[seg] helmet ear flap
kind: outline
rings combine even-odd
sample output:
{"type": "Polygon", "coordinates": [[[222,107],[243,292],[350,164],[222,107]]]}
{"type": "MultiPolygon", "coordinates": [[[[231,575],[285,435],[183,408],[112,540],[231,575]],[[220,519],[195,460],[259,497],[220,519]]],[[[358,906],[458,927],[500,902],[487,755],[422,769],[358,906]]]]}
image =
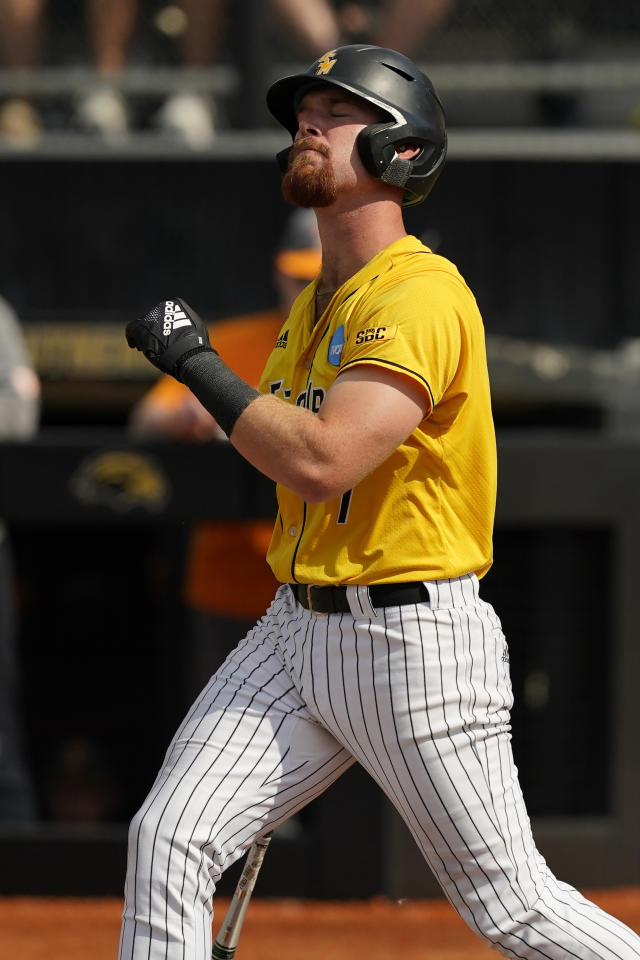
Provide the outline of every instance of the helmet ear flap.
{"type": "Polygon", "coordinates": [[[398,141],[398,126],[393,122],[386,121],[369,125],[360,132],[357,139],[357,145],[360,157],[366,170],[377,178],[392,185],[404,187],[412,171],[412,161],[401,159],[397,154],[396,145],[398,141]]]}
{"type": "Polygon", "coordinates": [[[396,149],[388,142],[387,138],[378,136],[383,132],[390,129],[394,126],[393,122],[386,121],[368,125],[359,133],[356,142],[357,147],[360,158],[366,170],[376,178],[381,179],[387,167],[392,160],[396,149]],[[385,146],[391,147],[391,151],[385,150],[385,146]]]}
{"type": "Polygon", "coordinates": [[[435,144],[427,140],[410,125],[401,126],[393,122],[379,122],[366,127],[359,133],[356,143],[360,157],[366,170],[377,178],[396,186],[405,187],[410,179],[402,204],[407,207],[421,202],[431,189],[441,170],[446,154],[446,143],[440,151],[435,144]],[[396,145],[401,145],[413,142],[421,147],[420,153],[412,160],[401,159],[397,154],[396,145]],[[423,189],[419,189],[420,180],[424,185],[423,189]]]}

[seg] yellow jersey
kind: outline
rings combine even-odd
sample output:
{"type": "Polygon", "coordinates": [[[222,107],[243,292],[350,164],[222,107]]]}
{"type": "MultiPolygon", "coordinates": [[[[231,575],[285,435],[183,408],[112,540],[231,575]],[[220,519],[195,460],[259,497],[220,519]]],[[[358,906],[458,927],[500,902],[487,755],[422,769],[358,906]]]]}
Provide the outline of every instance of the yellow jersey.
{"type": "Polygon", "coordinates": [[[422,422],[386,461],[340,497],[322,504],[309,504],[284,486],[277,485],[279,511],[266,558],[279,581],[320,584],[366,584],[440,579],[474,572],[481,577],[491,565],[496,489],[496,451],[482,319],[472,294],[454,264],[430,251],[411,235],[389,245],[337,290],[323,315],[315,323],[314,302],[317,279],[299,296],[279,334],[260,381],[260,390],[317,412],[337,376],[361,363],[384,367],[416,382],[423,390],[429,406],[422,422]]]}

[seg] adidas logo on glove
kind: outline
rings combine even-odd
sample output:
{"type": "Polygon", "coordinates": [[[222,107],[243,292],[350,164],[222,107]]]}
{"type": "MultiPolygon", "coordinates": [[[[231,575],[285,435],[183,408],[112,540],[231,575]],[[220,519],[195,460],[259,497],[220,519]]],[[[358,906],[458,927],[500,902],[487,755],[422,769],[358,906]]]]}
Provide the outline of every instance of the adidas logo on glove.
{"type": "Polygon", "coordinates": [[[180,366],[185,355],[190,356],[202,351],[212,351],[206,326],[196,312],[181,298],[160,301],[147,314],[128,323],[125,331],[127,340],[130,347],[140,350],[148,360],[161,370],[180,379],[180,366]]]}
{"type": "Polygon", "coordinates": [[[173,301],[167,300],[164,305],[164,313],[163,332],[164,336],[170,336],[172,332],[179,328],[186,326],[191,326],[192,322],[183,310],[181,306],[173,301]]]}

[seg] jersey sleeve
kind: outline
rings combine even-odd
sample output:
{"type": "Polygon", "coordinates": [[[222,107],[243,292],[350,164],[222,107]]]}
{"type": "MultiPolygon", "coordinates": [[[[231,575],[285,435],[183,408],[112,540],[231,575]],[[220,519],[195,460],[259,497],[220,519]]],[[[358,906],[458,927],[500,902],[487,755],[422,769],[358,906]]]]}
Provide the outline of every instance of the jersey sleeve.
{"type": "Polygon", "coordinates": [[[431,410],[442,399],[458,368],[461,354],[460,299],[464,292],[454,277],[434,271],[418,277],[406,278],[378,291],[375,297],[365,298],[351,317],[345,331],[345,342],[340,365],[340,372],[360,364],[379,365],[409,377],[421,386],[428,398],[431,410]]]}

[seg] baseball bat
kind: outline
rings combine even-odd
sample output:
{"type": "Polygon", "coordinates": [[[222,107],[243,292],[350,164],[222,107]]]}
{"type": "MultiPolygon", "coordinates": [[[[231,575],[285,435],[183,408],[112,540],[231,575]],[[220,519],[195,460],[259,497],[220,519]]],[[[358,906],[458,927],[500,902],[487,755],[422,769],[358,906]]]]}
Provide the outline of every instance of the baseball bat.
{"type": "Polygon", "coordinates": [[[234,957],[238,943],[244,919],[259,871],[271,839],[272,834],[268,833],[252,844],[246,857],[245,864],[212,949],[212,960],[230,960],[234,957]]]}

